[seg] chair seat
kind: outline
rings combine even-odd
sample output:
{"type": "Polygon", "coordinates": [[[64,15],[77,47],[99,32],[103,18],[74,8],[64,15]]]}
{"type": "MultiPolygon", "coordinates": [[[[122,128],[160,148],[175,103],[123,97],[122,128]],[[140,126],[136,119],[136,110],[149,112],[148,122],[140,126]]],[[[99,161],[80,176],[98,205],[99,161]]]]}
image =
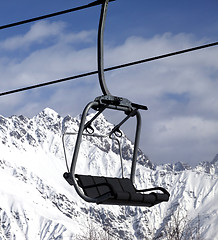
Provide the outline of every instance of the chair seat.
{"type": "Polygon", "coordinates": [[[91,198],[96,199],[97,204],[125,205],[134,206],[145,206],[150,207],[161,202],[169,200],[169,193],[164,189],[164,193],[160,193],[152,192],[148,194],[142,193],[136,190],[130,179],[126,178],[116,178],[99,176],[81,175],[76,174],[75,177],[77,178],[78,184],[83,190],[85,195],[91,198]]]}

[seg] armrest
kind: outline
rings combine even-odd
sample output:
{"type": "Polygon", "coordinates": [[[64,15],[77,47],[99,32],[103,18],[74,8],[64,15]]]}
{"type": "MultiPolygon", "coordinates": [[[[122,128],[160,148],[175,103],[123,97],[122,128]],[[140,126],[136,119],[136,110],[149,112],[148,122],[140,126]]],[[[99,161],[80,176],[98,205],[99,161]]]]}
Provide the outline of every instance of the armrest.
{"type": "Polygon", "coordinates": [[[163,192],[163,194],[166,194],[169,198],[170,194],[166,189],[165,189],[161,187],[156,187],[152,188],[138,190],[136,188],[136,192],[146,192],[150,191],[159,190],[163,192]]]}

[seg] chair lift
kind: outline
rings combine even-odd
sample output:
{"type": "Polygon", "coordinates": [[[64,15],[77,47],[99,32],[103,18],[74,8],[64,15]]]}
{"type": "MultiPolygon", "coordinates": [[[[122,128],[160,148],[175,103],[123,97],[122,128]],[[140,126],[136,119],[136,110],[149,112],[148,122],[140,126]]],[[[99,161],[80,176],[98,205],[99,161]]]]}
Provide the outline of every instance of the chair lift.
{"type": "MultiPolygon", "coordinates": [[[[71,165],[70,170],[68,167],[68,172],[64,173],[64,177],[69,184],[74,186],[75,190],[81,198],[88,202],[99,204],[117,205],[142,206],[151,207],[164,201],[168,201],[170,195],[167,190],[161,187],[157,187],[141,190],[137,190],[134,185],[137,156],[140,135],[141,123],[141,118],[139,110],[147,110],[146,106],[133,103],[126,99],[121,97],[112,96],[106,85],[104,76],[103,57],[103,35],[108,2],[113,0],[102,0],[101,14],[100,16],[98,32],[98,75],[101,88],[103,95],[99,97],[95,98],[95,100],[87,104],[82,114],[71,165]],[[120,141],[116,139],[121,135],[120,127],[131,117],[135,116],[137,120],[133,155],[130,178],[124,178],[122,168],[122,178],[118,178],[110,177],[75,174],[75,170],[82,137],[82,135],[94,136],[94,130],[91,125],[92,123],[105,109],[110,109],[122,111],[127,115],[120,123],[115,126],[109,134],[109,137],[113,139],[114,134],[116,136],[115,140],[120,141]],[[94,109],[96,113],[93,118],[86,123],[86,118],[90,109],[94,109]]],[[[64,134],[63,136],[63,145],[64,143],[64,134]]]]}

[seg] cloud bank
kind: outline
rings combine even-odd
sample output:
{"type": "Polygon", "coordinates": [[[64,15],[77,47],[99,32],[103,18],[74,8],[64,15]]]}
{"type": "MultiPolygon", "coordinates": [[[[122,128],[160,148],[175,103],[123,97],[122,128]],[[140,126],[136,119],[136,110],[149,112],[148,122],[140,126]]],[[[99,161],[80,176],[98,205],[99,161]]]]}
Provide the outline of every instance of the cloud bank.
{"type": "MultiPolygon", "coordinates": [[[[217,59],[218,49],[214,47],[196,52],[143,64],[105,73],[108,86],[112,94],[129,98],[131,100],[148,106],[149,110],[142,113],[143,125],[141,140],[141,148],[150,158],[153,162],[160,163],[183,161],[193,165],[200,161],[210,161],[217,152],[218,146],[218,110],[217,106],[218,100],[218,64],[217,59]]],[[[55,22],[43,21],[32,25],[28,32],[22,35],[15,35],[1,42],[0,47],[1,54],[0,61],[1,78],[0,83],[1,92],[8,90],[42,82],[61,78],[97,69],[96,62],[96,32],[92,30],[74,33],[69,31],[65,22],[55,22]]],[[[86,104],[101,93],[96,75],[88,78],[80,79],[65,83],[4,97],[1,97],[1,115],[8,116],[15,114],[23,114],[30,117],[36,114],[46,107],[51,107],[62,115],[68,114],[75,116],[81,112],[86,104]]],[[[206,43],[205,39],[198,40],[192,35],[184,33],[174,35],[170,33],[161,34],[148,39],[133,35],[120,45],[111,45],[105,41],[105,67],[111,66],[191,47],[206,43]]],[[[132,137],[132,125],[123,129],[132,137]]],[[[116,116],[109,114],[110,121],[116,120],[116,116]]]]}

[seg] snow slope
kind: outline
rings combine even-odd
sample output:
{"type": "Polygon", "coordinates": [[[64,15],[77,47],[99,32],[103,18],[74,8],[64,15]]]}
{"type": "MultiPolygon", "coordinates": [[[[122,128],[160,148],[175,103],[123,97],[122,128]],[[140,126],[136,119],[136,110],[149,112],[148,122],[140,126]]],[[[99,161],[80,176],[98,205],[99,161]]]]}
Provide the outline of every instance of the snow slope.
{"type": "MultiPolygon", "coordinates": [[[[217,202],[218,192],[217,174],[218,155],[210,162],[201,163],[193,169],[185,164],[181,163],[156,166],[139,150],[139,163],[137,167],[137,188],[144,188],[158,185],[167,188],[171,194],[170,201],[151,208],[139,207],[100,206],[86,203],[76,195],[74,188],[67,183],[62,176],[66,169],[61,138],[63,131],[74,132],[78,130],[80,116],[73,118],[69,116],[63,118],[51,109],[47,108],[31,119],[21,116],[13,116],[9,118],[0,117],[0,195],[0,239],[77,239],[79,235],[84,234],[89,223],[99,229],[107,229],[117,239],[151,239],[160,236],[164,239],[164,228],[169,225],[178,210],[181,216],[188,216],[193,226],[199,223],[200,227],[199,231],[203,239],[218,239],[216,228],[218,221],[218,206],[217,202]]],[[[82,173],[115,176],[121,176],[120,163],[117,145],[106,138],[85,137],[79,155],[79,163],[76,171],[82,173]]],[[[123,134],[122,143],[122,154],[124,158],[124,175],[129,176],[130,160],[133,148],[132,144],[123,134]]],[[[114,126],[106,120],[102,114],[95,121],[93,125],[96,133],[104,134],[114,126]]],[[[76,135],[70,135],[65,138],[68,160],[72,156],[76,135]]]]}

